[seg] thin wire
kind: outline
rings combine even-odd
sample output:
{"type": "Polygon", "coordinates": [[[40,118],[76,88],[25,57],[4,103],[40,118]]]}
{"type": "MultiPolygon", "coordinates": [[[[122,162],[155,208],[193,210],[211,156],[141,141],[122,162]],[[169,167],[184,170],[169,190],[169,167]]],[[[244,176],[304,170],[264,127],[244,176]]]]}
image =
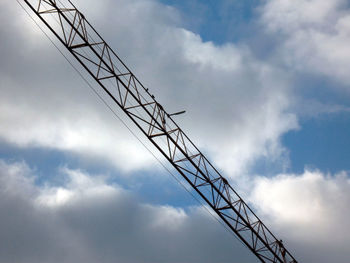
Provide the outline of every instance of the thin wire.
{"type": "Polygon", "coordinates": [[[243,243],[223,222],[219,220],[219,218],[210,211],[207,206],[203,204],[201,200],[200,200],[190,191],[187,188],[170,170],[142,141],[122,119],[118,115],[112,108],[104,99],[94,88],[88,81],[84,76],[74,65],[58,46],[54,42],[51,38],[37,22],[18,0],[16,1],[21,7],[25,12],[37,26],[40,30],[47,38],[51,43],[59,52],[82,79],[88,86],[93,92],[102,102],[112,113],[129,131],[141,144],[157,161],[182,187],[185,191],[189,194],[209,213],[218,223],[241,243],[243,243]]]}

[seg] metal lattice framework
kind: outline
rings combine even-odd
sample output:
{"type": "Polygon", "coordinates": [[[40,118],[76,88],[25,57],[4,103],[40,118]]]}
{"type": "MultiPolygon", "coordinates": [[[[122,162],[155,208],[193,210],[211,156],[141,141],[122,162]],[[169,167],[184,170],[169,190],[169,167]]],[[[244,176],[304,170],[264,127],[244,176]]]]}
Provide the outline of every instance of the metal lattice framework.
{"type": "Polygon", "coordinates": [[[192,142],[159,103],[155,99],[153,95],[140,82],[85,18],[83,14],[77,10],[70,0],[23,0],[79,62],[109,96],[124,112],[182,176],[216,213],[231,231],[263,262],[297,263],[295,259],[284,246],[263,223],[248,206],[226,180],[192,142]]]}

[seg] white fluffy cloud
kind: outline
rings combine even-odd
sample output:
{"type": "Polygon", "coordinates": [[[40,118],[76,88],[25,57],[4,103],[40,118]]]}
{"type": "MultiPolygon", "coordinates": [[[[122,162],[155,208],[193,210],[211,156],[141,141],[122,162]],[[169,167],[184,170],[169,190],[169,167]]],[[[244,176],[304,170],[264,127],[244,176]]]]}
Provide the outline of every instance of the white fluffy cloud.
{"type": "Polygon", "coordinates": [[[282,57],[288,65],[298,70],[303,71],[321,74],[345,84],[349,84],[350,81],[347,69],[350,64],[350,51],[347,44],[350,39],[350,9],[346,0],[325,1],[321,0],[299,0],[295,1],[283,0],[269,0],[262,9],[262,22],[266,27],[269,32],[280,35],[282,39],[282,44],[278,49],[278,55],[282,57]]]}
{"type": "MultiPolygon", "coordinates": [[[[97,28],[101,28],[117,51],[136,72],[139,77],[169,111],[186,109],[189,114],[179,117],[181,125],[197,143],[213,156],[220,167],[230,175],[244,173],[255,160],[262,157],[267,157],[275,161],[281,159],[284,150],[280,143],[281,134],[297,127],[297,118],[289,109],[292,102],[288,85],[288,76],[283,72],[256,59],[245,45],[228,44],[220,46],[202,40],[200,36],[181,27],[180,17],[176,10],[154,1],[135,0],[118,2],[105,0],[100,2],[101,8],[89,8],[96,4],[91,1],[78,2],[92,19],[97,28]],[[117,6],[115,9],[105,8],[106,5],[117,6]],[[104,21],[104,17],[111,18],[104,21]]],[[[2,21],[6,21],[8,28],[1,28],[1,37],[7,39],[8,45],[1,46],[1,53],[9,63],[1,65],[1,76],[3,80],[0,118],[7,125],[0,127],[0,135],[3,140],[24,147],[46,147],[75,153],[79,155],[100,160],[107,160],[123,170],[133,170],[152,166],[154,162],[146,151],[112,118],[87,89],[78,88],[84,86],[56,51],[41,37],[36,36],[34,42],[31,30],[23,31],[19,24],[30,23],[27,18],[21,16],[21,23],[11,23],[9,12],[19,13],[12,8],[15,3],[7,3],[2,10],[2,21]],[[21,65],[17,61],[17,49],[21,50],[21,65]],[[40,44],[36,44],[46,42],[47,46],[40,44]]]]}
{"type": "Polygon", "coordinates": [[[299,256],[302,262],[348,262],[348,248],[350,233],[347,226],[350,219],[348,207],[350,200],[350,179],[346,171],[335,175],[325,174],[319,171],[314,171],[306,170],[303,174],[299,175],[291,174],[282,174],[272,178],[256,178],[254,189],[251,196],[251,200],[257,207],[261,216],[264,216],[269,223],[274,226],[277,232],[286,237],[299,256]],[[303,246],[310,249],[314,249],[315,253],[311,253],[302,248],[303,246]]]}

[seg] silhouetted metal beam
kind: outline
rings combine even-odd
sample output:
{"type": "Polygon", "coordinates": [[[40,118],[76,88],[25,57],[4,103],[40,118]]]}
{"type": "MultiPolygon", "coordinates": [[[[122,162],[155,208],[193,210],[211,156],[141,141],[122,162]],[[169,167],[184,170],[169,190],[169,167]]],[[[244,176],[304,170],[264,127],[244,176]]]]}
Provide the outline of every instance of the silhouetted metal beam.
{"type": "Polygon", "coordinates": [[[296,263],[295,259],[283,245],[262,222],[218,171],[200,151],[174,121],[171,116],[184,113],[184,111],[171,114],[167,113],[161,105],[156,101],[154,96],[140,82],[85,18],[83,14],[79,12],[70,0],[23,0],[69,51],[73,56],[109,96],[135,124],[151,142],[205,201],[234,234],[263,262],[296,263]]]}

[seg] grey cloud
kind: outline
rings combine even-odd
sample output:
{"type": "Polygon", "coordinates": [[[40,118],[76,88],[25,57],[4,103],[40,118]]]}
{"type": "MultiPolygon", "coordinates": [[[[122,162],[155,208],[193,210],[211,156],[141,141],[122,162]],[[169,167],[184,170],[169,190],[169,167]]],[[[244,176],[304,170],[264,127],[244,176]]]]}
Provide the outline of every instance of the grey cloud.
{"type": "Polygon", "coordinates": [[[33,172],[24,164],[15,163],[10,164],[0,161],[0,208],[2,212],[0,216],[0,262],[24,262],[29,263],[56,262],[175,262],[250,262],[254,260],[253,256],[237,241],[217,224],[218,223],[200,209],[193,207],[188,212],[168,206],[155,206],[143,203],[136,199],[132,194],[115,185],[107,185],[102,178],[87,175],[79,171],[65,170],[61,174],[67,176],[66,184],[58,187],[48,185],[39,187],[34,184],[33,172]]]}
{"type": "MultiPolygon", "coordinates": [[[[6,163],[0,160],[0,208],[2,212],[0,216],[0,243],[5,244],[0,247],[0,262],[89,262],[250,262],[257,261],[248,250],[226,231],[202,209],[191,207],[186,209],[147,204],[135,198],[132,192],[127,191],[115,184],[108,184],[105,177],[89,175],[78,170],[63,169],[60,174],[66,178],[64,185],[54,185],[49,183],[39,186],[35,184],[35,174],[23,163],[6,163]]],[[[350,218],[346,207],[350,199],[349,178],[345,172],[332,176],[316,171],[306,171],[302,175],[284,174],[274,178],[256,178],[250,200],[258,209],[260,217],[283,241],[300,262],[347,262],[348,257],[347,245],[349,241],[349,234],[345,226],[350,218]]]]}

